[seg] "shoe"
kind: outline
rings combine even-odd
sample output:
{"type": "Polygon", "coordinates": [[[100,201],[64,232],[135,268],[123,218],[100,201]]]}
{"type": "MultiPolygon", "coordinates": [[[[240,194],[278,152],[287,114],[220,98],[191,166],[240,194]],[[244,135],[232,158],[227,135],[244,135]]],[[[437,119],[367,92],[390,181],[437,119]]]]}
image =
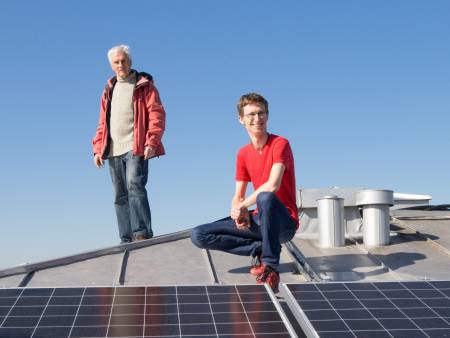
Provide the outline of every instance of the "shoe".
{"type": "Polygon", "coordinates": [[[139,235],[135,236],[134,242],[135,241],[139,241],[148,239],[147,236],[143,235],[139,235]]]}
{"type": "Polygon", "coordinates": [[[264,270],[261,274],[257,276],[256,281],[257,284],[268,284],[274,292],[278,292],[278,287],[280,280],[279,273],[275,269],[270,266],[264,266],[264,270]]]}
{"type": "Polygon", "coordinates": [[[264,270],[261,259],[261,252],[254,257],[253,256],[251,264],[250,273],[251,275],[256,276],[260,275],[264,270]]]}

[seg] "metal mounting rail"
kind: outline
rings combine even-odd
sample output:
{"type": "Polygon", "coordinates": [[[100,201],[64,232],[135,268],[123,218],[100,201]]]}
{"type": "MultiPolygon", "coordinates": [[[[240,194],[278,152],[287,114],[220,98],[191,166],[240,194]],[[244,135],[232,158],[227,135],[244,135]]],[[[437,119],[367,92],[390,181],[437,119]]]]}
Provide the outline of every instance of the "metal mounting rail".
{"type": "Polygon", "coordinates": [[[205,249],[204,251],[206,254],[208,262],[210,269],[211,276],[214,284],[221,284],[218,277],[216,269],[215,269],[209,249],[205,249]]]}
{"type": "Polygon", "coordinates": [[[129,255],[129,251],[127,250],[126,249],[123,253],[122,257],[121,264],[117,280],[118,285],[124,285],[125,283],[125,279],[126,271],[129,255]]]}
{"type": "Polygon", "coordinates": [[[31,279],[34,277],[35,271],[30,271],[23,277],[18,286],[19,287],[26,287],[31,279]]]}
{"type": "Polygon", "coordinates": [[[315,281],[319,282],[324,280],[314,271],[314,270],[309,264],[306,259],[305,257],[297,247],[292,241],[290,241],[284,244],[288,250],[289,254],[293,257],[294,261],[294,263],[299,270],[299,271],[303,273],[305,277],[311,281],[315,281]]]}

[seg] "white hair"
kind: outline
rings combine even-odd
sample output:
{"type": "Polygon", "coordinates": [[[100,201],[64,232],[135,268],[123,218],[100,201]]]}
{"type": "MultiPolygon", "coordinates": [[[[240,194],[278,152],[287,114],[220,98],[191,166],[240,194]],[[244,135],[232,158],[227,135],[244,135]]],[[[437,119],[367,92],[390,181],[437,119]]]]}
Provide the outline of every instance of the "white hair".
{"type": "Polygon", "coordinates": [[[131,63],[132,60],[130,48],[128,45],[117,45],[119,46],[115,46],[110,49],[107,54],[109,62],[112,63],[112,58],[118,53],[123,53],[127,56],[131,63]]]}

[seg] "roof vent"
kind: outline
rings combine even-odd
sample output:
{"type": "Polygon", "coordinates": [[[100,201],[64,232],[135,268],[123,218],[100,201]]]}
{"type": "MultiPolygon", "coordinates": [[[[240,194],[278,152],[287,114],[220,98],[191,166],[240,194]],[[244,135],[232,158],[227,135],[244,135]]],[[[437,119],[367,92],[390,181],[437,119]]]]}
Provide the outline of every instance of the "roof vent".
{"type": "Polygon", "coordinates": [[[356,204],[363,207],[363,240],[366,247],[372,247],[383,246],[389,244],[390,238],[389,207],[394,204],[393,191],[389,190],[361,190],[356,193],[356,204]]]}
{"type": "Polygon", "coordinates": [[[325,248],[331,248],[345,245],[344,208],[344,199],[334,195],[332,196],[325,196],[317,200],[318,204],[319,235],[319,246],[325,248]]]}

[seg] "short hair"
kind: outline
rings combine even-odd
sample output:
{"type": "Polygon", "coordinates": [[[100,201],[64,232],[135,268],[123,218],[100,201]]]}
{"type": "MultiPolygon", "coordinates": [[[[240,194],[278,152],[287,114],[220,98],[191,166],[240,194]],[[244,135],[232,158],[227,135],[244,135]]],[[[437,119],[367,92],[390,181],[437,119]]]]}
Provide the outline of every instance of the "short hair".
{"type": "Polygon", "coordinates": [[[246,105],[251,104],[259,104],[263,106],[267,115],[269,112],[268,103],[266,99],[261,95],[257,93],[253,92],[251,93],[245,94],[241,96],[237,104],[237,108],[239,116],[243,116],[243,109],[246,105]]]}
{"type": "Polygon", "coordinates": [[[130,48],[128,45],[117,45],[119,46],[115,46],[110,49],[107,54],[109,62],[112,63],[112,59],[115,55],[119,53],[124,53],[131,63],[132,60],[130,48]]]}

